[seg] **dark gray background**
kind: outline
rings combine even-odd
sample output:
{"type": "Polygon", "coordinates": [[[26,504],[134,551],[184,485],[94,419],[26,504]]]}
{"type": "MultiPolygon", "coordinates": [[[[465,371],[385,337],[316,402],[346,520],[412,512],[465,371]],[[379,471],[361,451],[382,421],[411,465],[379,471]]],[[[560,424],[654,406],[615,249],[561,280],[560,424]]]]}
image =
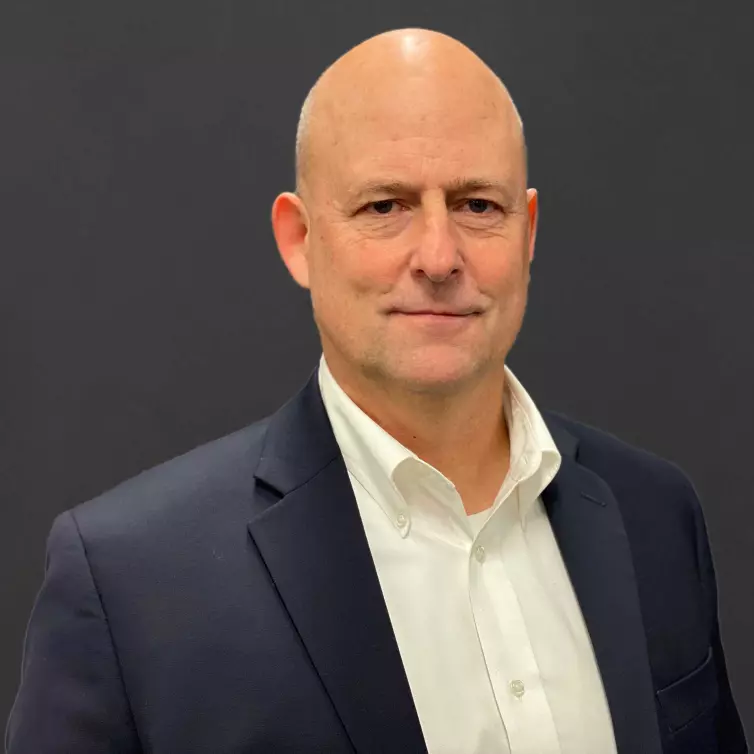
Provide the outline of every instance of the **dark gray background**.
{"type": "Polygon", "coordinates": [[[156,463],[270,413],[303,383],[320,354],[307,294],[291,281],[274,247],[268,213],[276,192],[293,186],[293,144],[298,107],[319,72],[347,48],[384,29],[415,24],[451,33],[474,48],[506,81],[524,118],[530,149],[531,183],[541,191],[541,219],[528,316],[509,363],[539,404],[590,422],[676,461],[692,476],[703,499],[719,578],[722,626],[732,681],[750,736],[754,731],[754,604],[751,583],[754,564],[754,358],[752,354],[754,259],[751,228],[754,115],[751,3],[677,1],[620,3],[601,0],[419,3],[291,2],[13,2],[0,3],[0,391],[0,721],[6,719],[18,681],[23,633],[43,572],[45,538],[55,514],[156,463]]]}

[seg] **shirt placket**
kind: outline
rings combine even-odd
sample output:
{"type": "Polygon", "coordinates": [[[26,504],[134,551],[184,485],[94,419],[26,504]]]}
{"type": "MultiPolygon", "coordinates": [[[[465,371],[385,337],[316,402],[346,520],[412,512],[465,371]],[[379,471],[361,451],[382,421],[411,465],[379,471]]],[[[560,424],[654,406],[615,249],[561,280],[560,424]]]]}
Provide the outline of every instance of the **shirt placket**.
{"type": "Polygon", "coordinates": [[[560,749],[551,711],[529,635],[524,615],[506,566],[506,558],[522,557],[518,549],[524,542],[516,543],[516,529],[519,525],[515,495],[511,494],[494,512],[491,519],[471,544],[469,550],[469,596],[481,648],[495,700],[507,733],[511,754],[559,754],[560,749]]]}

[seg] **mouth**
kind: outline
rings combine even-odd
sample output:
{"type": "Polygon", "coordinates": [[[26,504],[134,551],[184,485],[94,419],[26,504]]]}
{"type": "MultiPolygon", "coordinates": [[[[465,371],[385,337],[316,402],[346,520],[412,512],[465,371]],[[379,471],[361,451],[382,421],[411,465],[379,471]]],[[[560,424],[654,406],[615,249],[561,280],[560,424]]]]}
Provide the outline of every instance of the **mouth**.
{"type": "Polygon", "coordinates": [[[395,311],[392,316],[398,316],[399,320],[411,325],[423,328],[428,328],[433,331],[444,332],[455,331],[470,324],[481,313],[458,314],[425,312],[411,313],[395,311]]]}
{"type": "Polygon", "coordinates": [[[454,319],[463,318],[473,316],[478,316],[480,312],[457,313],[449,312],[434,312],[428,311],[410,312],[396,311],[392,314],[398,314],[403,316],[412,317],[439,318],[454,319]]]}
{"type": "Polygon", "coordinates": [[[471,315],[463,315],[443,313],[421,312],[417,313],[398,313],[404,316],[422,318],[454,319],[461,318],[471,315]]]}

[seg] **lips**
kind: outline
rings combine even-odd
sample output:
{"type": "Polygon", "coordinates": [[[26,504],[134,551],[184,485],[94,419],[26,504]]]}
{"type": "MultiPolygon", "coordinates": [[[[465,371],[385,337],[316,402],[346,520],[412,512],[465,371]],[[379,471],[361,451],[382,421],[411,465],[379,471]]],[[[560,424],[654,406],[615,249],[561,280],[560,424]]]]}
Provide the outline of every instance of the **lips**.
{"type": "Polygon", "coordinates": [[[437,311],[427,310],[407,311],[397,310],[393,313],[398,313],[408,315],[418,315],[451,316],[458,317],[467,315],[480,313],[472,310],[466,311],[437,311]]]}

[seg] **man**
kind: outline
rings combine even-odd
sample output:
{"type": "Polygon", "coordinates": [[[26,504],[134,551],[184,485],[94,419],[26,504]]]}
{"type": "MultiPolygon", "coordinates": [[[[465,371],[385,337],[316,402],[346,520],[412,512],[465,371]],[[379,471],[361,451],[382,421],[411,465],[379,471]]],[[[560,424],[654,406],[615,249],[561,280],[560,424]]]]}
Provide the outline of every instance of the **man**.
{"type": "Polygon", "coordinates": [[[8,727],[9,754],[302,752],[584,754],[739,754],[748,750],[730,688],[718,625],[715,575],[700,504],[687,477],[672,464],[562,416],[540,412],[504,362],[523,321],[537,222],[537,192],[528,188],[521,119],[501,82],[470,50],[446,36],[419,29],[382,34],[349,51],[321,76],[303,107],[297,142],[297,192],[277,196],[271,218],[281,257],[296,282],[309,290],[323,349],[322,361],[302,390],[271,417],[160,466],[57,518],[49,536],[47,573],[28,628],[20,690],[8,727]]]}

